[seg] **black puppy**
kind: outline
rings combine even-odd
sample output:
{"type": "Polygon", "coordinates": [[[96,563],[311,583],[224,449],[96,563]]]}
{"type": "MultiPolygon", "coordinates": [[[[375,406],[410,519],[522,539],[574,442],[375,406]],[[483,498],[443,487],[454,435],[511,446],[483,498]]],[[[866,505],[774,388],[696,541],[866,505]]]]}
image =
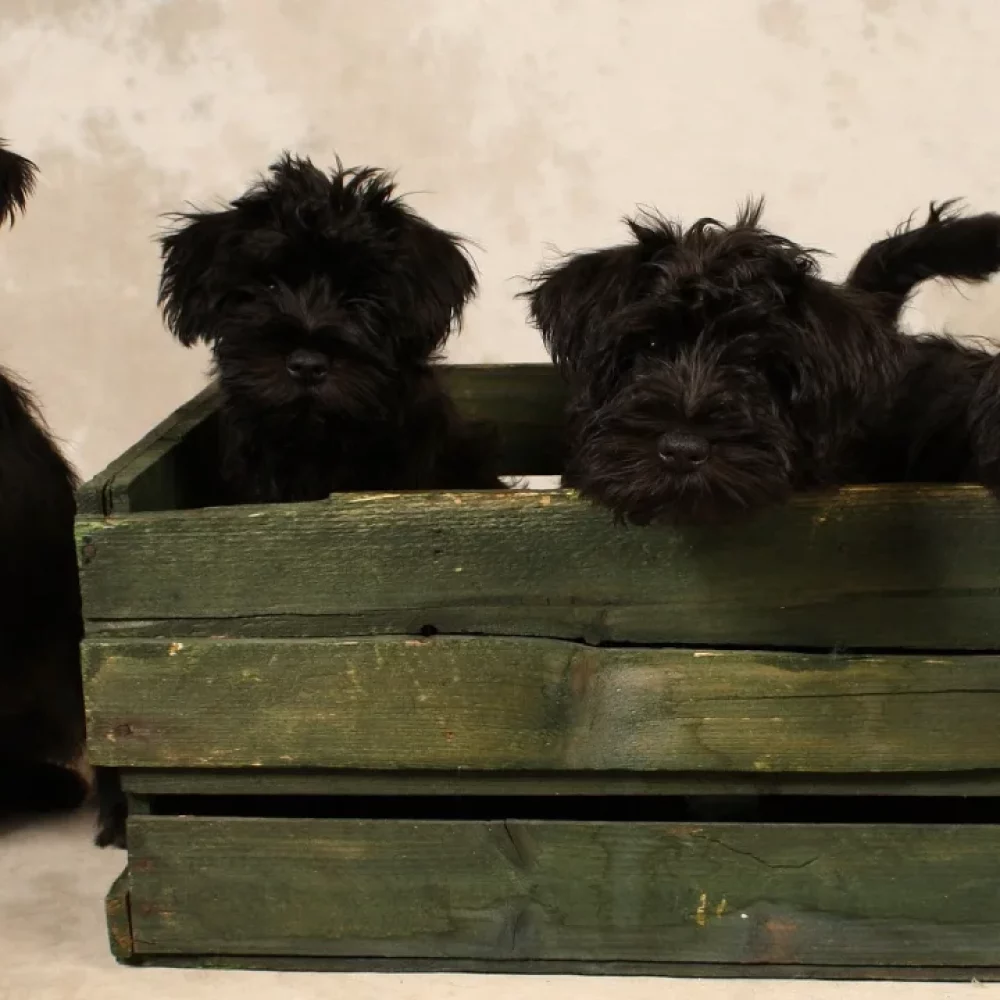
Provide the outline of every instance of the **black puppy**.
{"type": "MultiPolygon", "coordinates": [[[[89,788],[73,766],[83,754],[84,718],[79,652],[82,622],[73,533],[75,477],[47,431],[30,393],[9,373],[0,368],[0,594],[0,635],[4,640],[0,660],[0,813],[71,808],[83,802],[89,788]]],[[[0,141],[0,223],[13,223],[33,189],[35,164],[9,151],[0,141]]]]}
{"type": "Polygon", "coordinates": [[[372,168],[320,171],[309,160],[286,155],[270,167],[269,174],[222,210],[178,215],[176,228],[162,237],[163,267],[159,299],[169,328],[185,346],[202,339],[213,347],[214,369],[222,397],[222,472],[233,502],[303,501],[324,498],[334,491],[436,488],[497,488],[490,443],[480,429],[460,422],[432,364],[476,289],[476,275],[459,239],[431,225],[396,197],[390,176],[372,168]]]}
{"type": "Polygon", "coordinates": [[[627,221],[633,237],[630,243],[575,255],[538,275],[527,295],[532,317],[570,389],[570,453],[563,482],[612,510],[618,518],[636,523],[728,519],[783,500],[794,490],[836,483],[851,478],[859,433],[880,420],[904,354],[903,337],[872,293],[822,280],[812,252],[759,226],[762,202],[747,204],[733,226],[704,218],[687,229],[652,214],[627,221]]]}
{"type": "MultiPolygon", "coordinates": [[[[906,337],[903,361],[884,421],[864,436],[865,446],[859,455],[858,477],[867,481],[912,481],[935,482],[981,481],[1000,493],[1000,363],[993,354],[938,333],[906,337]]],[[[895,323],[914,289],[925,280],[940,277],[957,281],[982,282],[1000,270],[1000,215],[989,213],[963,217],[953,201],[931,205],[925,224],[914,228],[908,222],[864,252],[848,276],[847,285],[876,295],[886,321],[895,323]]]]}

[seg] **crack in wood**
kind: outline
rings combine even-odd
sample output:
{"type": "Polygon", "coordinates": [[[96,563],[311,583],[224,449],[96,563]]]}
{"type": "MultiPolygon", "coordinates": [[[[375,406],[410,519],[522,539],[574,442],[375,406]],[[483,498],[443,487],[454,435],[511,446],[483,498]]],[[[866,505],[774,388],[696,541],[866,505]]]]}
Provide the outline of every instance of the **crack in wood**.
{"type": "Polygon", "coordinates": [[[748,850],[737,848],[718,838],[702,834],[697,837],[736,855],[748,857],[762,866],[772,870],[781,871],[793,871],[805,869],[819,861],[821,854],[797,864],[787,864],[773,863],[748,850]]]}
{"type": "Polygon", "coordinates": [[[752,695],[737,694],[691,698],[690,703],[694,704],[716,702],[735,704],[746,702],[792,701],[803,700],[840,700],[856,698],[890,697],[897,698],[901,697],[922,696],[1000,694],[1000,688],[981,688],[895,689],[880,690],[838,691],[807,693],[752,695]]]}
{"type": "Polygon", "coordinates": [[[505,819],[501,825],[506,843],[510,848],[503,853],[518,867],[525,872],[535,864],[535,852],[529,835],[522,825],[513,825],[505,819]]]}

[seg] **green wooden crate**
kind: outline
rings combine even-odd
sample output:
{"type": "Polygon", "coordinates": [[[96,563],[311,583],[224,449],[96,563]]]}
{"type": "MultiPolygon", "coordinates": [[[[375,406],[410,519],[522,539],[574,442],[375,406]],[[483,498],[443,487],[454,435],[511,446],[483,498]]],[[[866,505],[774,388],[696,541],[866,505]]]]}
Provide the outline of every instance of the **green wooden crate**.
{"type": "MultiPolygon", "coordinates": [[[[976,487],[865,487],[803,498],[740,527],[624,529],[568,492],[345,494],[312,504],[212,508],[217,489],[214,392],[206,390],[81,489],[78,537],[87,629],[84,655],[90,750],[94,764],[120,768],[130,802],[128,867],[107,898],[112,948],[122,961],[231,967],[538,971],[996,979],[1000,962],[1000,592],[1000,510],[976,487]],[[706,819],[720,795],[739,818],[706,819]]],[[[549,366],[452,367],[447,376],[464,411],[499,422],[508,473],[552,475],[560,465],[562,393],[549,366]]]]}

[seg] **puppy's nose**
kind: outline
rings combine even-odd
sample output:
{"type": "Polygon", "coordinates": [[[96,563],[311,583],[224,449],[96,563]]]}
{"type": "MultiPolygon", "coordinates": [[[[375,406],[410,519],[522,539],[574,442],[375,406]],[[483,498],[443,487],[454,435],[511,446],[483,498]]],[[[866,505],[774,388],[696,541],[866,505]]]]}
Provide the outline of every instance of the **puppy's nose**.
{"type": "Polygon", "coordinates": [[[710,453],[710,444],[705,438],[698,435],[681,432],[669,432],[660,438],[658,444],[658,454],[663,463],[673,472],[689,472],[706,461],[710,453]]]}
{"type": "Polygon", "coordinates": [[[312,385],[321,381],[327,374],[329,370],[329,361],[322,353],[305,349],[297,349],[287,356],[286,363],[287,369],[292,378],[305,385],[312,385]]]}

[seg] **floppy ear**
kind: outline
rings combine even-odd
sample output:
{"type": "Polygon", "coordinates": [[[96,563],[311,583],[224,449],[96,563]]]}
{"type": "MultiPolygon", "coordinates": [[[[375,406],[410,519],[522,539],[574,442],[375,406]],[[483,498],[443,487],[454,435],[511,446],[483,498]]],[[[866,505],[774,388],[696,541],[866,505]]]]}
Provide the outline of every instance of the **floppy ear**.
{"type": "Polygon", "coordinates": [[[597,328],[611,315],[643,294],[653,274],[644,266],[676,247],[678,233],[672,224],[653,216],[637,220],[626,220],[636,240],[632,243],[571,255],[562,262],[538,272],[532,280],[532,288],[520,295],[528,299],[530,315],[555,363],[566,375],[578,370],[583,347],[597,328]]]}
{"type": "Polygon", "coordinates": [[[400,232],[400,249],[408,321],[419,338],[421,350],[430,353],[442,346],[451,332],[459,327],[465,306],[476,293],[478,283],[474,266],[460,238],[436,227],[413,213],[407,212],[407,220],[400,232]]]}
{"type": "Polygon", "coordinates": [[[213,339],[214,312],[221,296],[218,286],[221,258],[227,242],[236,232],[236,211],[231,209],[217,212],[196,212],[172,216],[175,224],[159,238],[163,263],[159,286],[158,303],[170,332],[185,346],[191,346],[200,339],[209,344],[213,339]]]}
{"type": "Polygon", "coordinates": [[[17,212],[23,212],[28,198],[34,189],[37,172],[37,167],[33,162],[7,149],[3,140],[0,140],[0,227],[6,222],[13,226],[17,212]]]}

